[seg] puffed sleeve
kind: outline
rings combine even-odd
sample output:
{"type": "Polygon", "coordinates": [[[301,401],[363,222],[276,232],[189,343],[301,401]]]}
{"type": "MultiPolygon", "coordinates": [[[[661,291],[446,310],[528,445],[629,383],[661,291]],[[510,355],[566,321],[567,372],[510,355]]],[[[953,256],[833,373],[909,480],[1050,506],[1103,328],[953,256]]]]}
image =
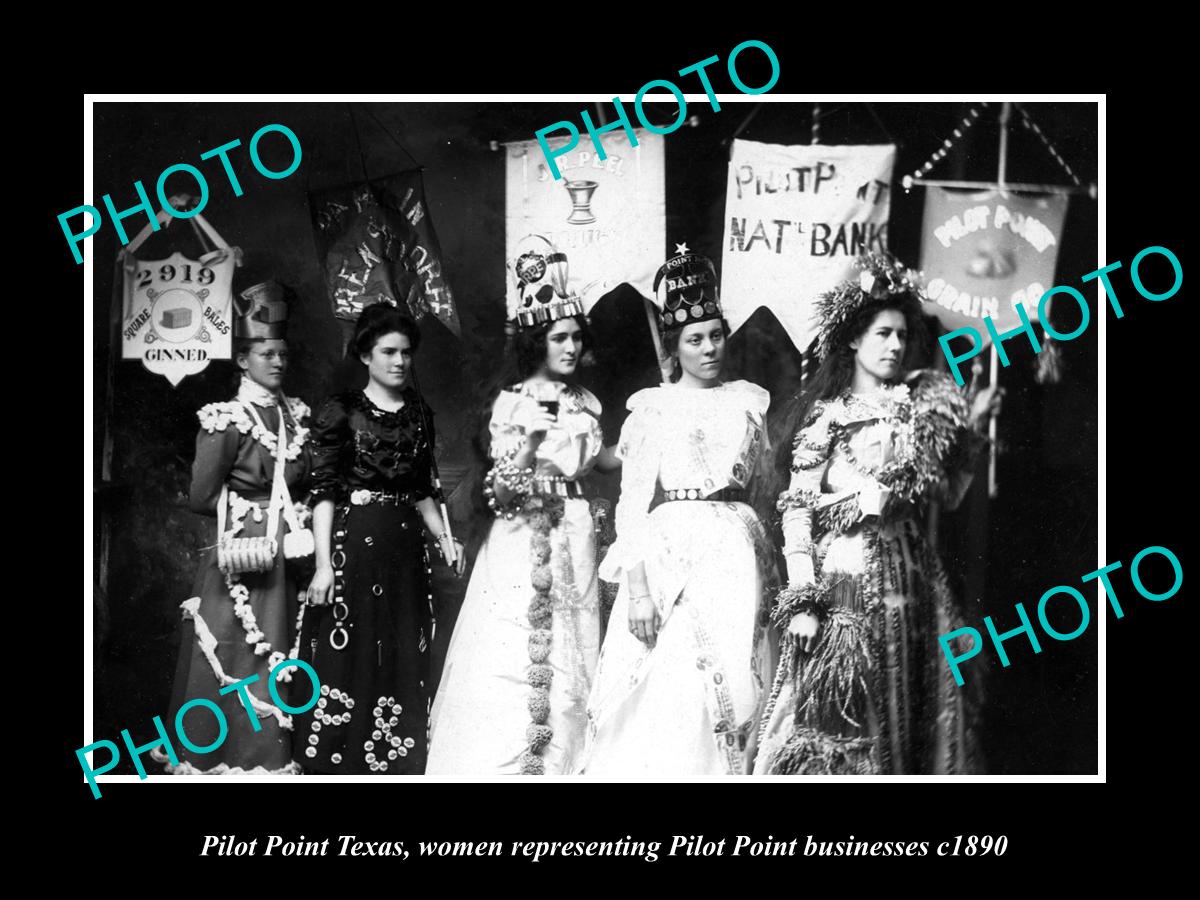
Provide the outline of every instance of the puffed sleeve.
{"type": "Polygon", "coordinates": [[[517,454],[524,440],[524,430],[518,423],[529,411],[523,408],[536,402],[513,391],[502,390],[495,399],[489,424],[490,439],[490,455],[494,460],[517,454]]]}
{"type": "Polygon", "coordinates": [[[547,462],[559,474],[569,479],[578,477],[590,470],[603,446],[603,435],[600,425],[601,405],[599,400],[585,389],[579,388],[580,412],[559,416],[559,423],[548,432],[537,453],[538,458],[547,462]]]}
{"type": "Polygon", "coordinates": [[[618,582],[623,575],[645,559],[650,508],[658,478],[660,457],[660,449],[655,437],[661,433],[660,412],[647,400],[649,392],[658,389],[649,389],[633,395],[628,403],[631,413],[623,425],[616,452],[622,461],[621,495],[615,511],[616,540],[610,547],[599,568],[599,577],[608,582],[618,582]]]}
{"type": "Polygon", "coordinates": [[[344,502],[345,484],[342,474],[342,462],[345,450],[349,447],[353,437],[348,410],[342,398],[336,396],[328,399],[322,407],[311,427],[312,465],[312,479],[311,502],[313,506],[323,500],[331,500],[337,503],[344,502]]]}
{"type": "Polygon", "coordinates": [[[241,433],[233,424],[224,404],[209,404],[198,412],[201,426],[196,439],[196,451],[189,494],[189,505],[193,512],[214,516],[220,493],[236,461],[241,433]]]}

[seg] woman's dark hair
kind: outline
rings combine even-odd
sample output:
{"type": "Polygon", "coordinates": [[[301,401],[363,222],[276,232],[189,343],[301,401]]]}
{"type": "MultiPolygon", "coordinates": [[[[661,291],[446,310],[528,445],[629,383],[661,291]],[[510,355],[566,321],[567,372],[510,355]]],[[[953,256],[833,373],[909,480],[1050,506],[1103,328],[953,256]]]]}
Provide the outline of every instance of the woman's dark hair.
{"type": "MultiPolygon", "coordinates": [[[[662,334],[663,351],[669,356],[675,356],[678,351],[679,343],[682,332],[687,325],[692,323],[685,323],[679,326],[668,329],[662,334]]],[[[726,319],[722,317],[720,321],[723,329],[724,338],[728,339],[732,332],[726,319]]],[[[679,365],[676,359],[672,382],[677,381],[681,374],[679,365]]],[[[695,324],[707,324],[705,322],[695,324]]]]}
{"type": "Polygon", "coordinates": [[[904,358],[901,362],[901,374],[906,370],[912,357],[923,345],[925,332],[920,302],[915,296],[905,293],[866,303],[832,337],[829,354],[821,363],[801,396],[805,399],[802,417],[806,415],[816,401],[832,399],[850,387],[853,381],[855,349],[850,346],[851,342],[863,336],[879,314],[890,309],[904,314],[908,334],[904,358]]]}
{"type": "Polygon", "coordinates": [[[790,476],[794,437],[805,421],[816,402],[833,399],[848,389],[853,384],[855,351],[849,344],[865,333],[880,313],[889,310],[897,310],[904,315],[908,333],[904,358],[901,362],[901,378],[915,354],[923,351],[926,335],[920,302],[913,294],[903,293],[866,303],[832,336],[830,352],[807,383],[778,413],[772,416],[768,429],[775,455],[768,476],[762,479],[754,492],[756,500],[773,507],[775,498],[785,488],[790,476]]]}
{"type": "MultiPolygon", "coordinates": [[[[514,336],[512,357],[516,368],[505,366],[500,375],[509,377],[489,386],[494,388],[487,406],[487,413],[490,417],[491,403],[503,388],[532,376],[546,360],[548,351],[547,337],[552,327],[562,320],[557,320],[526,329],[519,329],[514,336]]],[[[571,317],[579,326],[582,340],[581,359],[592,348],[592,334],[586,317],[582,315],[571,317]]]]}
{"type": "MultiPolygon", "coordinates": [[[[546,360],[548,352],[547,338],[553,326],[564,320],[557,320],[530,328],[518,329],[499,371],[486,382],[482,392],[483,400],[478,413],[479,424],[473,444],[479,461],[485,468],[490,467],[490,423],[493,405],[500,392],[534,375],[546,360]]],[[[587,355],[592,345],[592,336],[589,324],[584,314],[572,317],[580,328],[582,341],[581,358],[587,355]]]]}
{"type": "Polygon", "coordinates": [[[235,362],[239,356],[250,353],[254,345],[259,342],[253,339],[237,338],[232,341],[232,356],[235,362]]]}
{"type": "MultiPolygon", "coordinates": [[[[494,404],[500,392],[534,375],[546,360],[548,351],[547,337],[553,326],[564,320],[557,320],[530,328],[518,329],[511,342],[498,371],[480,386],[481,403],[473,416],[477,426],[473,429],[471,443],[473,452],[470,466],[464,477],[465,497],[469,497],[471,511],[478,516],[492,517],[484,503],[482,492],[483,480],[491,466],[490,449],[491,436],[490,423],[494,404]]],[[[572,318],[580,328],[582,341],[580,363],[587,357],[592,346],[592,333],[585,315],[577,315],[572,318]]]]}
{"type": "Polygon", "coordinates": [[[367,307],[359,317],[348,351],[356,360],[371,353],[379,339],[390,333],[400,333],[408,338],[411,350],[415,353],[420,345],[421,333],[418,325],[412,318],[394,306],[380,302],[367,307]]]}

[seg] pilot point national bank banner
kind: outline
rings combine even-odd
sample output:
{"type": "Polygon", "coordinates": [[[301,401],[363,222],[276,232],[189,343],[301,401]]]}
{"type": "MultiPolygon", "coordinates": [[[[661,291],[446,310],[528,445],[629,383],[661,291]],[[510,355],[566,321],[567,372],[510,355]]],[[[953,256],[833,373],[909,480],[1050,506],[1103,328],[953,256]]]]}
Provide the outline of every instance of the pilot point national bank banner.
{"type": "Polygon", "coordinates": [[[886,251],[891,179],[895,150],[893,145],[830,146],[822,145],[777,145],[735,139],[730,160],[725,209],[725,229],[721,279],[721,297],[731,328],[738,329],[759,306],[768,306],[800,351],[806,349],[816,333],[812,305],[818,296],[846,278],[857,277],[854,261],[863,251],[886,251]]]}
{"type": "Polygon", "coordinates": [[[1000,332],[1021,325],[1013,306],[1022,301],[1031,321],[1037,319],[1040,296],[1054,284],[1057,252],[1068,200],[1067,195],[1023,196],[993,192],[953,192],[937,187],[928,188],[924,216],[921,265],[930,301],[927,311],[936,315],[947,329],[973,326],[986,336],[982,318],[989,315],[1000,332]]]}
{"type": "MultiPolygon", "coordinates": [[[[506,259],[513,259],[517,242],[530,233],[544,235],[568,258],[570,286],[581,296],[587,310],[605,293],[626,281],[646,297],[651,299],[654,274],[665,258],[664,153],[662,136],[638,129],[636,147],[632,147],[624,130],[601,134],[606,158],[601,160],[586,132],[574,150],[556,159],[563,177],[555,181],[548,169],[543,152],[536,141],[517,142],[506,146],[506,259]]],[[[550,140],[552,150],[566,142],[550,140]]]]}

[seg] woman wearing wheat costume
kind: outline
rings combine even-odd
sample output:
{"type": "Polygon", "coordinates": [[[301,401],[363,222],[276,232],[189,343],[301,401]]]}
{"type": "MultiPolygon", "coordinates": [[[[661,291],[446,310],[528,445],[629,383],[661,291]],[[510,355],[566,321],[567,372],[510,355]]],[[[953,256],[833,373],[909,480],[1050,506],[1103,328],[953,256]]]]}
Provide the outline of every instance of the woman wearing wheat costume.
{"type": "Polygon", "coordinates": [[[779,670],[765,720],[756,771],[771,774],[962,774],[980,770],[969,695],[954,683],[936,639],[962,621],[937,552],[926,537],[925,516],[933,503],[954,507],[970,483],[973,461],[984,441],[979,433],[999,399],[992,387],[970,399],[942,372],[905,372],[906,352],[921,324],[921,290],[914,274],[890,258],[872,255],[861,260],[862,276],[845,282],[818,300],[820,368],[788,418],[781,470],[790,469],[788,488],[779,495],[789,584],[775,602],[771,615],[782,633],[779,670]]]}

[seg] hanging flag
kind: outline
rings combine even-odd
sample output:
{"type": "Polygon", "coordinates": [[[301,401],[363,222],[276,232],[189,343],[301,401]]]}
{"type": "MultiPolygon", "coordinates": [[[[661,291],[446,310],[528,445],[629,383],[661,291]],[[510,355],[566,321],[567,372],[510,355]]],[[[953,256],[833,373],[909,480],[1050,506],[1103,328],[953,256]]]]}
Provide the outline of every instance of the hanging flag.
{"type": "Polygon", "coordinates": [[[798,349],[807,348],[817,332],[812,307],[816,298],[846,278],[857,277],[854,260],[862,251],[886,251],[894,145],[782,145],[734,140],[728,172],[720,296],[731,328],[738,329],[759,306],[770,308],[798,349]]]}
{"type": "Polygon", "coordinates": [[[459,337],[460,325],[453,294],[444,274],[440,247],[426,204],[421,171],[415,169],[349,187],[312,192],[309,198],[319,256],[324,262],[327,289],[337,318],[355,320],[366,307],[383,301],[407,310],[418,322],[427,314],[433,314],[459,337]]]}
{"type": "MultiPolygon", "coordinates": [[[[541,234],[570,259],[570,288],[583,300],[587,312],[601,296],[626,281],[647,298],[653,297],[653,279],[665,253],[664,153],[662,136],[637,129],[637,147],[631,146],[624,130],[601,134],[606,158],[601,160],[590,140],[581,140],[576,150],[555,158],[563,178],[553,179],[537,140],[506,144],[506,260],[515,257],[517,243],[528,234],[541,234]]],[[[566,141],[550,139],[551,149],[557,149],[566,141]]]]}
{"type": "Polygon", "coordinates": [[[1039,299],[1053,285],[1057,256],[1068,199],[1066,194],[1027,196],[994,191],[964,192],[929,186],[926,196],[922,245],[922,269],[930,302],[926,311],[936,315],[947,330],[971,325],[987,338],[981,318],[990,316],[999,332],[1020,326],[1014,305],[1022,302],[1031,320],[1037,320],[1039,299]]]}

